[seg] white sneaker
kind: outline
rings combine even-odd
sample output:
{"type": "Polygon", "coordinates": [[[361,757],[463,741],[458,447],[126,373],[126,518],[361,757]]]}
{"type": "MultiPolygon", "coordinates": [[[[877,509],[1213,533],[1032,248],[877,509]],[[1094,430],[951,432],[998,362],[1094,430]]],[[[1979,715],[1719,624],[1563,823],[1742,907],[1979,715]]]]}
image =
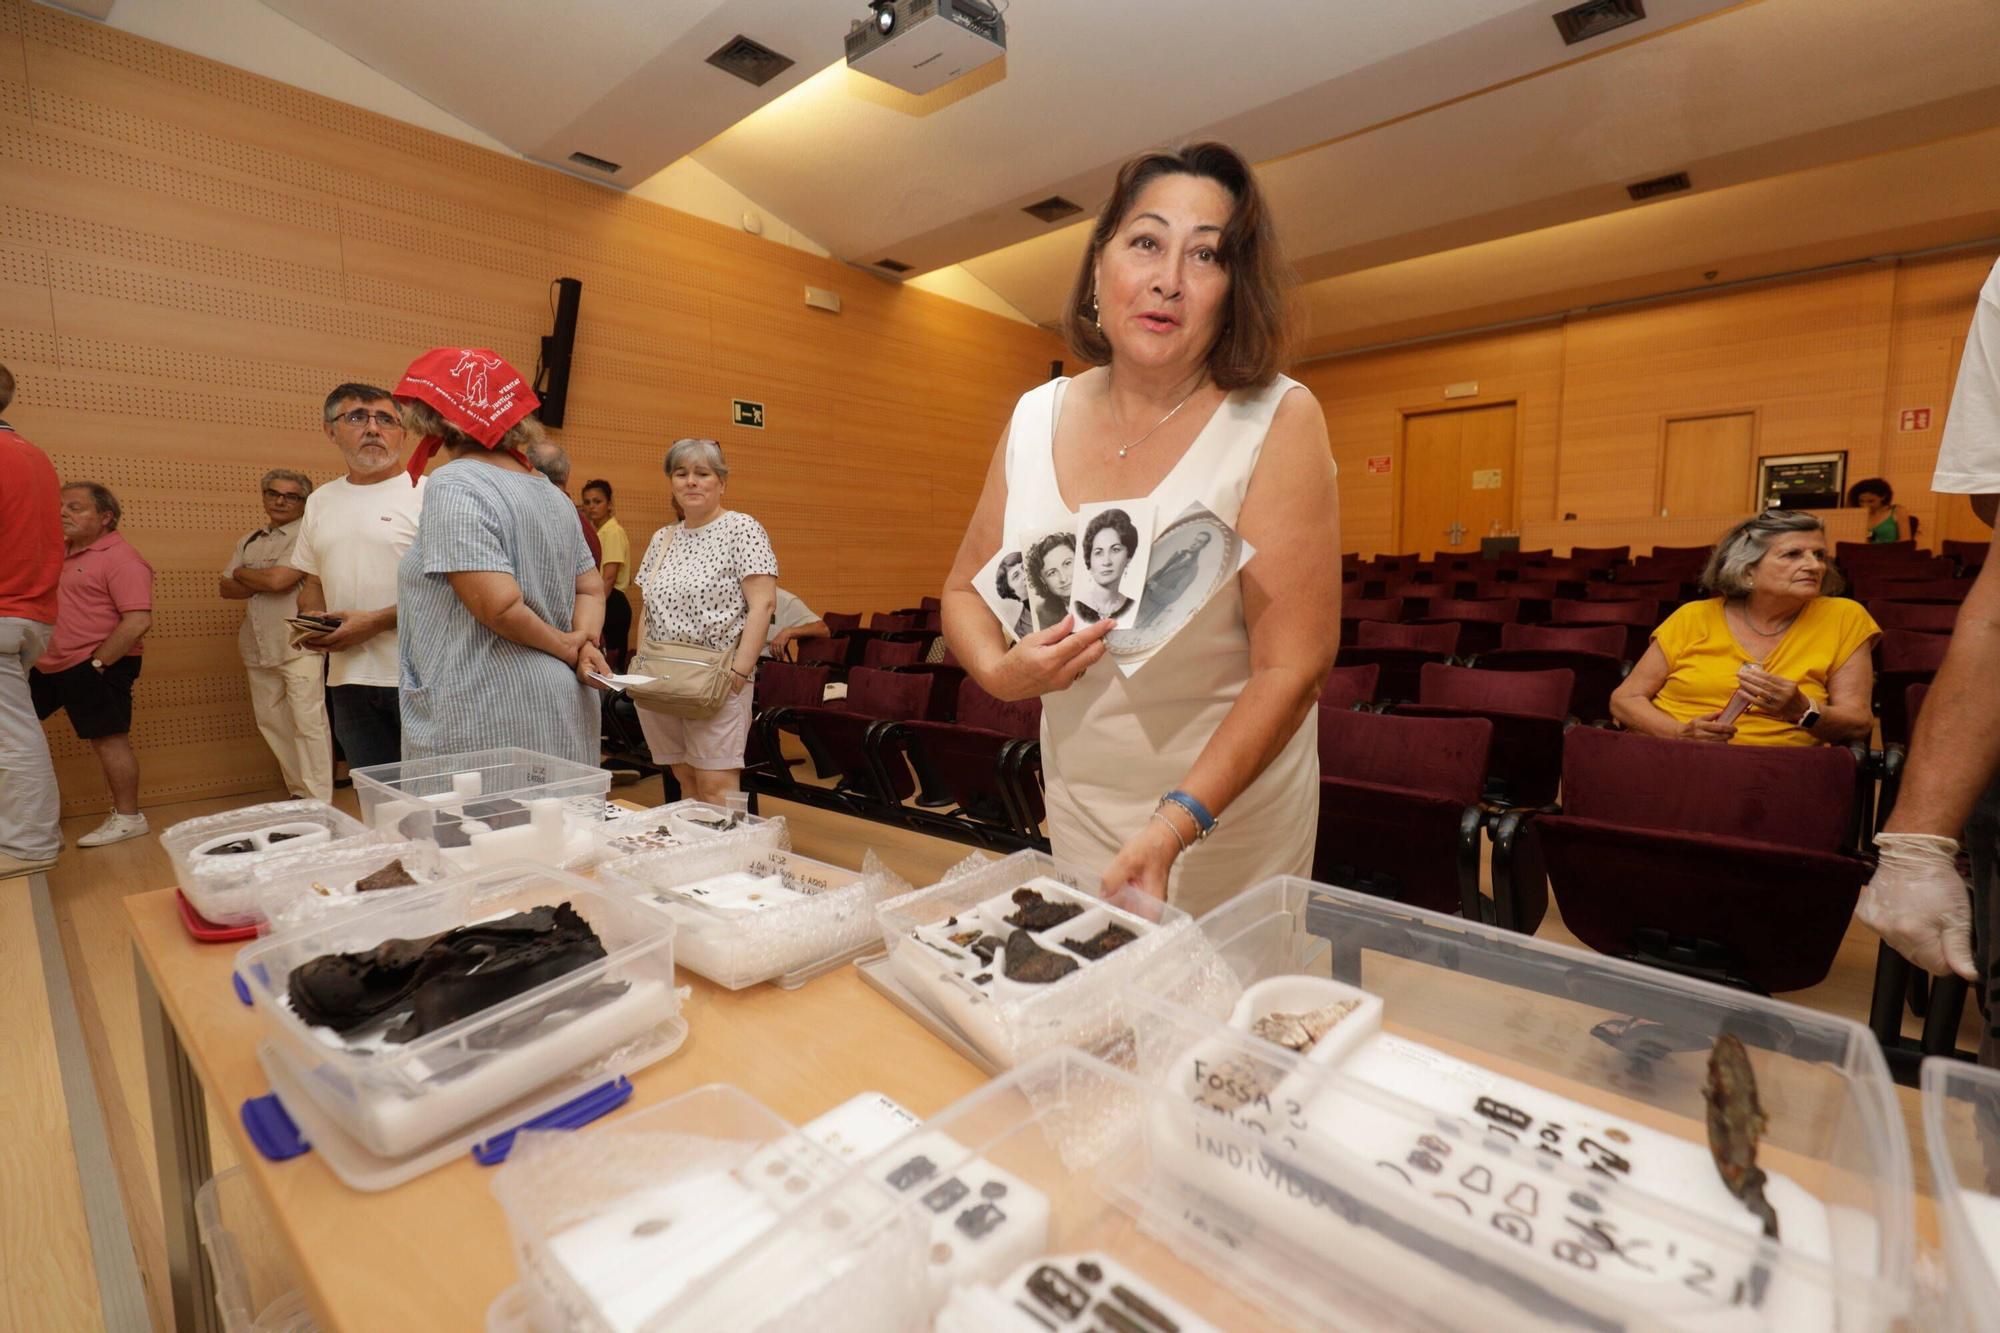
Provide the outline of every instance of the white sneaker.
{"type": "Polygon", "coordinates": [[[85,848],[102,846],[145,834],[150,829],[143,813],[128,816],[114,812],[94,830],[78,838],[76,846],[85,848]]]}

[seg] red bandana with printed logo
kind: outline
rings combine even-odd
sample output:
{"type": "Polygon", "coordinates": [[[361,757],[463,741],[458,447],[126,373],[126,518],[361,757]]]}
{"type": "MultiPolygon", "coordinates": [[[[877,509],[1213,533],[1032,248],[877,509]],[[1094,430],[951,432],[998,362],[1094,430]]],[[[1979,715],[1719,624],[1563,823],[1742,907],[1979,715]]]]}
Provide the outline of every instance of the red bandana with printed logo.
{"type": "MultiPolygon", "coordinates": [[[[396,398],[420,400],[433,408],[449,424],[489,449],[498,447],[509,430],[541,405],[538,397],[520,373],[494,351],[480,348],[437,348],[422,354],[411,364],[393,392],[396,398]]],[[[407,468],[413,486],[444,439],[426,435],[413,452],[407,468]]],[[[519,451],[507,451],[526,465],[519,451]]]]}

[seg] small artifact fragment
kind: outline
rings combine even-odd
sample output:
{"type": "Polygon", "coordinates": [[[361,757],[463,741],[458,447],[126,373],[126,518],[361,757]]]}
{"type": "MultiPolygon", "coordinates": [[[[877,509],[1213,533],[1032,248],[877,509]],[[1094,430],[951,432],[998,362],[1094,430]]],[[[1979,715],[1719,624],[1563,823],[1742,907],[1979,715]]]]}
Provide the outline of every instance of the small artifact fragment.
{"type": "Polygon", "coordinates": [[[412,886],[418,882],[404,866],[398,857],[370,874],[355,881],[355,892],[360,893],[412,886]]]}
{"type": "Polygon", "coordinates": [[[1136,935],[1125,927],[1112,923],[1095,935],[1083,940],[1062,940],[1063,946],[1091,961],[1096,961],[1135,939],[1136,935]]]}
{"type": "Polygon", "coordinates": [[[1742,1041],[1730,1033],[1717,1038],[1708,1061],[1708,1078],[1702,1094],[1707,1104],[1706,1121],[1711,1154],[1725,1186],[1763,1223],[1763,1234],[1774,1241],[1779,1237],[1778,1218],[1763,1192],[1767,1174],[1756,1165],[1756,1152],[1767,1121],[1758,1096],[1754,1071],[1742,1041]]]}
{"type": "Polygon", "coordinates": [[[274,844],[304,836],[302,833],[279,830],[269,833],[266,838],[267,844],[274,844]]]}
{"type": "Polygon", "coordinates": [[[1008,979],[1029,984],[1048,984],[1080,969],[1077,959],[1042,948],[1025,929],[1017,929],[1008,938],[1005,945],[1004,974],[1008,979]]]}
{"type": "Polygon", "coordinates": [[[984,985],[988,983],[992,980],[992,976],[991,972],[982,972],[972,977],[972,982],[977,985],[984,985]]]}
{"type": "Polygon", "coordinates": [[[248,853],[255,850],[255,845],[253,840],[249,838],[241,838],[207,849],[206,855],[231,855],[248,853]]]}
{"type": "Polygon", "coordinates": [[[1272,1012],[1258,1019],[1250,1026],[1252,1035],[1296,1052],[1305,1052],[1350,1013],[1359,1007],[1358,1000],[1346,999],[1303,1013],[1272,1012]]]}
{"type": "Polygon", "coordinates": [[[1005,942],[1003,938],[995,935],[983,934],[970,947],[970,951],[983,964],[990,964],[995,955],[1004,947],[1005,942]]]}
{"type": "Polygon", "coordinates": [[[970,929],[956,932],[947,936],[949,942],[961,948],[967,948],[974,944],[981,938],[983,931],[975,927],[970,929]]]}
{"type": "Polygon", "coordinates": [[[1011,896],[1018,909],[1012,916],[1004,918],[1006,924],[1030,931],[1040,932],[1062,924],[1081,914],[1085,909],[1078,903],[1046,900],[1038,891],[1024,887],[1015,890],[1011,896]]]}

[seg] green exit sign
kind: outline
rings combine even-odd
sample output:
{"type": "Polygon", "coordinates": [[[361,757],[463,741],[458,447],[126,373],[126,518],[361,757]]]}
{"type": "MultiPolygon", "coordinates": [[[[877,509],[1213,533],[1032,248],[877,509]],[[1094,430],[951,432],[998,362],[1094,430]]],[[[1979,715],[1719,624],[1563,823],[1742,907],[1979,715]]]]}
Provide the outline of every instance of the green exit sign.
{"type": "Polygon", "coordinates": [[[763,430],[765,424],[765,409],[763,403],[744,400],[732,400],[732,423],[737,426],[763,430]]]}

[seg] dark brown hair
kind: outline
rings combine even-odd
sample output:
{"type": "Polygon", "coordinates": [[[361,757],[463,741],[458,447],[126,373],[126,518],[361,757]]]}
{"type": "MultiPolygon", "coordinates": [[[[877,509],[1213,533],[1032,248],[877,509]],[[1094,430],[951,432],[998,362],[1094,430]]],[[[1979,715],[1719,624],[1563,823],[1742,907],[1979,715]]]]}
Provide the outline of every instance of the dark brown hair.
{"type": "Polygon", "coordinates": [[[1269,384],[1290,360],[1294,332],[1290,298],[1291,274],[1283,259],[1266,202],[1249,164],[1232,148],[1217,142],[1202,142],[1174,150],[1150,152],[1128,161],[1121,169],[1110,197],[1095,224],[1060,326],[1071,351],[1092,365],[1109,364],[1111,345],[1093,320],[1094,272],[1098,258],[1146,187],[1161,176],[1183,174],[1213,180],[1231,196],[1234,206],[1217,245],[1218,258],[1231,279],[1220,331],[1206,358],[1211,379],[1224,391],[1269,384]]]}

